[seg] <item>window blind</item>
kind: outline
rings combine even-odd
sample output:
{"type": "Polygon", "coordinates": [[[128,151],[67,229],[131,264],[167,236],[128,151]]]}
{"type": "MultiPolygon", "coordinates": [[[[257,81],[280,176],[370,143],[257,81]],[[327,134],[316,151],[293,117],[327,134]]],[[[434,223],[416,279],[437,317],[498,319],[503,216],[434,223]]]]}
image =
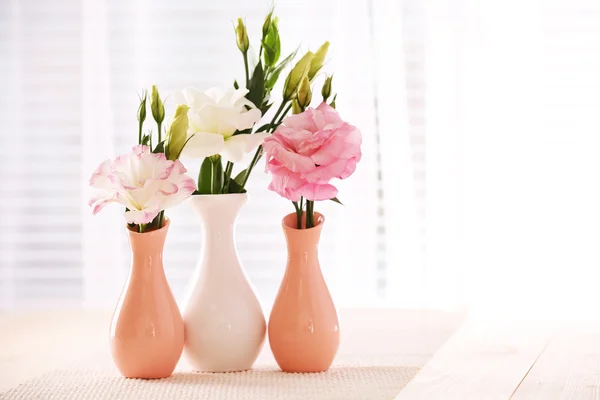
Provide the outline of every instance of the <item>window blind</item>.
{"type": "MultiPolygon", "coordinates": [[[[94,167],[105,158],[128,151],[137,138],[136,111],[140,89],[157,84],[163,96],[189,85],[199,88],[228,85],[243,77],[243,63],[234,41],[233,22],[239,15],[245,18],[254,46],[269,4],[260,2],[136,1],[59,0],[50,4],[43,1],[1,2],[0,23],[1,77],[0,118],[4,123],[0,179],[2,183],[0,235],[0,307],[31,307],[87,305],[113,306],[129,267],[129,251],[122,216],[116,207],[92,218],[86,205],[88,180],[94,167]]],[[[364,136],[364,158],[355,176],[339,185],[345,207],[322,202],[317,208],[328,217],[320,246],[321,263],[337,302],[366,303],[376,296],[375,256],[377,223],[368,210],[376,210],[374,147],[374,110],[367,63],[350,63],[356,52],[368,53],[368,20],[358,11],[344,10],[339,1],[304,1],[278,1],[276,11],[280,19],[283,55],[292,51],[300,43],[300,53],[317,47],[326,40],[331,40],[330,62],[324,70],[335,73],[334,91],[340,93],[337,103],[343,117],[360,127],[364,136]],[[361,242],[361,237],[369,238],[362,250],[349,252],[349,247],[361,242]],[[360,297],[352,291],[361,288],[360,297]]],[[[258,165],[249,182],[250,201],[242,210],[236,232],[238,252],[263,304],[272,303],[285,269],[286,248],[279,220],[293,209],[289,203],[266,189],[269,179],[258,165]]],[[[185,204],[166,213],[173,221],[166,243],[165,262],[167,276],[176,296],[180,300],[200,254],[201,229],[198,217],[185,204]]],[[[191,175],[197,174],[199,163],[184,159],[191,175]]],[[[318,98],[322,81],[318,81],[314,98],[318,98]]],[[[359,4],[366,11],[367,1],[359,4]]]]}

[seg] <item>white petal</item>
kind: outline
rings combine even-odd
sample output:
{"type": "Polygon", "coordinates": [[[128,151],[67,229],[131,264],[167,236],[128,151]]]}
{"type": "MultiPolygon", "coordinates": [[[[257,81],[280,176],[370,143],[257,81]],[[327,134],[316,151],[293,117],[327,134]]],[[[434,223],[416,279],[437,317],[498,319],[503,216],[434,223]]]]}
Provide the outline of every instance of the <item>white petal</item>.
{"type": "Polygon", "coordinates": [[[259,121],[262,116],[260,110],[254,108],[242,113],[237,116],[235,121],[236,129],[241,130],[247,129],[253,127],[255,123],[259,121]]]}
{"type": "Polygon", "coordinates": [[[224,145],[224,139],[222,135],[205,132],[196,132],[193,137],[191,137],[181,153],[189,157],[202,158],[220,153],[223,149],[224,145]]]}
{"type": "Polygon", "coordinates": [[[234,163],[241,161],[246,154],[252,151],[260,145],[270,134],[263,132],[252,134],[243,134],[232,136],[225,141],[222,155],[225,159],[234,163]]]}
{"type": "Polygon", "coordinates": [[[227,91],[224,89],[220,87],[214,87],[205,91],[204,94],[209,97],[213,100],[215,104],[219,104],[222,98],[226,95],[227,91]]]}
{"type": "Polygon", "coordinates": [[[238,105],[248,104],[245,102],[249,102],[254,108],[254,104],[248,101],[245,97],[249,90],[245,88],[240,88],[233,93],[231,99],[231,105],[240,106],[238,105]],[[237,102],[241,100],[242,100],[239,104],[237,102]]]}

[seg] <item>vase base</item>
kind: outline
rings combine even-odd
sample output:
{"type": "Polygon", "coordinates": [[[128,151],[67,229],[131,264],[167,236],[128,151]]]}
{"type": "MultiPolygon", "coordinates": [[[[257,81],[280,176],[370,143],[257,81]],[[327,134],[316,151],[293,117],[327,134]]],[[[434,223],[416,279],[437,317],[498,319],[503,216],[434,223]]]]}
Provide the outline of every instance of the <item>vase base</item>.
{"type": "Polygon", "coordinates": [[[193,369],[193,372],[198,373],[206,373],[210,374],[225,373],[232,373],[243,372],[251,370],[251,368],[242,368],[240,369],[225,369],[219,370],[221,369],[209,370],[193,369]]]}
{"type": "Polygon", "coordinates": [[[281,368],[282,372],[289,373],[305,374],[312,373],[322,373],[326,372],[330,369],[329,368],[321,369],[299,369],[287,368],[285,369],[281,368]]]}
{"type": "Polygon", "coordinates": [[[144,375],[141,374],[137,375],[138,374],[127,375],[123,374],[124,379],[133,379],[152,380],[156,380],[168,378],[172,376],[172,372],[168,374],[162,374],[150,375],[152,374],[144,375]]]}

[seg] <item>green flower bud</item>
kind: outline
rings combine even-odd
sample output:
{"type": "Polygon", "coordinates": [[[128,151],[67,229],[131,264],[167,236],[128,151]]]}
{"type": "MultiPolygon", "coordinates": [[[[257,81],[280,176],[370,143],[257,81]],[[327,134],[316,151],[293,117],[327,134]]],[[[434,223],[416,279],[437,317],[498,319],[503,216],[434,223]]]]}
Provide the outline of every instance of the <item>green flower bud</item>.
{"type": "Polygon", "coordinates": [[[303,111],[298,102],[297,99],[294,99],[292,102],[292,113],[295,114],[299,114],[303,112],[303,111]]]}
{"type": "Polygon", "coordinates": [[[330,104],[331,107],[335,109],[336,108],[336,104],[337,94],[336,94],[333,99],[331,103],[330,104]]]}
{"type": "Polygon", "coordinates": [[[168,160],[175,160],[180,156],[187,139],[187,133],[189,125],[188,113],[189,107],[186,105],[178,105],[173,121],[169,128],[167,146],[168,160]]]}
{"type": "Polygon", "coordinates": [[[163,122],[165,117],[165,112],[163,103],[161,99],[158,91],[156,85],[152,85],[151,102],[151,109],[154,120],[159,124],[163,122]]]}
{"type": "Polygon", "coordinates": [[[293,97],[299,86],[302,80],[308,73],[314,55],[312,52],[308,51],[296,64],[291,71],[287,77],[284,86],[283,95],[284,101],[288,101],[293,97]]]}
{"type": "Polygon", "coordinates": [[[249,41],[247,31],[245,26],[241,18],[238,18],[238,23],[235,29],[237,45],[240,51],[245,54],[249,48],[249,41]]]}
{"type": "Polygon", "coordinates": [[[142,136],[143,125],[146,118],[146,109],[147,93],[148,92],[144,91],[143,96],[140,101],[137,114],[138,124],[138,144],[142,144],[143,134],[142,136]]]}
{"type": "Polygon", "coordinates": [[[142,125],[146,118],[146,109],[147,93],[148,92],[144,91],[143,96],[140,101],[139,108],[138,106],[137,118],[140,123],[142,125]]]}
{"type": "Polygon", "coordinates": [[[262,31],[263,40],[267,35],[272,21],[273,8],[271,10],[268,15],[267,15],[263,24],[262,31]]]}
{"type": "Polygon", "coordinates": [[[334,76],[330,75],[332,76],[327,76],[324,83],[322,87],[321,93],[323,98],[323,102],[326,102],[329,97],[330,97],[331,93],[332,77],[334,76]]]}
{"type": "Polygon", "coordinates": [[[312,80],[317,73],[322,67],[325,61],[329,46],[329,42],[327,40],[315,53],[314,57],[311,62],[310,69],[308,73],[309,79],[312,80]]]}
{"type": "Polygon", "coordinates": [[[300,107],[304,110],[309,106],[312,99],[312,94],[309,80],[306,75],[302,80],[300,86],[298,90],[297,100],[300,107]]]}

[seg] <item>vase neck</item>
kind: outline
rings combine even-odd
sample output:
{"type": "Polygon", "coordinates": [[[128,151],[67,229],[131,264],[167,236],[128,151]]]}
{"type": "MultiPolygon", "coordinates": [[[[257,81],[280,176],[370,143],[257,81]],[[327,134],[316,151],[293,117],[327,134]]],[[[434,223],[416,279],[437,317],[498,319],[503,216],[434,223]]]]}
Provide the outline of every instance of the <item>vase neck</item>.
{"type": "Polygon", "coordinates": [[[318,248],[322,227],[322,223],[310,229],[296,229],[286,225],[285,220],[283,226],[287,244],[288,254],[288,267],[298,268],[299,270],[319,269],[318,256],[318,248]]]}
{"type": "Polygon", "coordinates": [[[190,202],[191,206],[198,215],[202,221],[203,225],[206,230],[214,231],[215,229],[222,230],[233,230],[236,221],[240,210],[247,201],[247,194],[225,194],[223,195],[196,195],[191,197],[190,202]]]}
{"type": "Polygon", "coordinates": [[[202,260],[204,261],[199,264],[208,269],[217,268],[222,270],[241,269],[235,245],[234,236],[234,231],[237,218],[240,210],[247,200],[247,194],[228,194],[226,195],[200,195],[192,196],[190,203],[192,207],[199,216],[201,220],[203,233],[202,252],[202,260]]]}
{"type": "Polygon", "coordinates": [[[163,272],[163,263],[162,261],[164,245],[169,225],[169,220],[160,230],[143,233],[139,233],[128,230],[130,244],[132,252],[132,273],[142,273],[149,274],[158,271],[163,272]]]}

